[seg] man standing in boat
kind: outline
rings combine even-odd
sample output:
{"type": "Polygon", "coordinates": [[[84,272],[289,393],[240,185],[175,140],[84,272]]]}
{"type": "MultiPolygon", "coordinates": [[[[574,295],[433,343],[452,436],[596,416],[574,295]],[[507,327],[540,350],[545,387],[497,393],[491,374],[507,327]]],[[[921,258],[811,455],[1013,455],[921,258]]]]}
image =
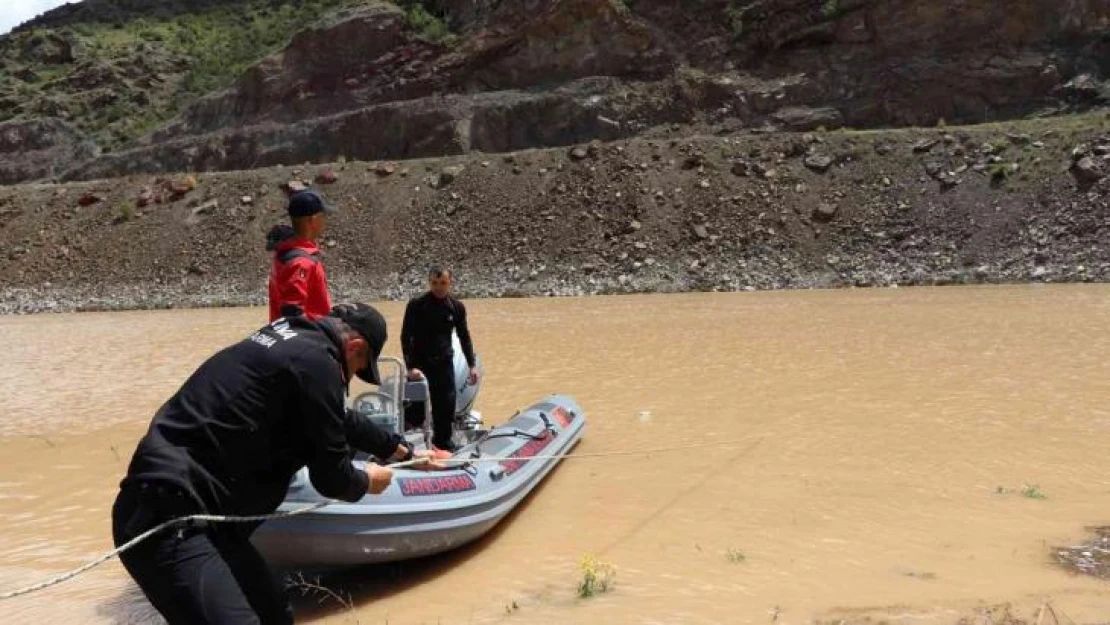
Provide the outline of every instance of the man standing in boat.
{"type": "MultiPolygon", "coordinates": [[[[387,337],[385,318],[369,305],[336,306],[331,315],[314,321],[303,315],[278,320],[209,358],[159,410],[133,455],[112,511],[113,540],[117,547],[166,521],[199,513],[242,516],[271,514],[283,500],[293,474],[307,465],[313,486],[324,496],[350,502],[385,491],[392,481],[392,470],[369,462],[363,470],[352,464],[352,448],[396,461],[431,456],[430,452],[412,453],[399,436],[388,434],[345,409],[345,394],[353,375],[375,385],[381,382],[376,362],[387,337]]],[[[158,533],[119,556],[126,569],[169,624],[292,624],[292,613],[285,592],[248,539],[258,523],[219,523],[207,525],[179,525],[158,533]]],[[[428,462],[424,468],[441,468],[428,462]]]]}
{"type": "Polygon", "coordinates": [[[469,368],[468,384],[477,384],[479,375],[472,342],[468,327],[466,309],[462,302],[451,295],[453,275],[450,270],[436,267],[429,271],[429,292],[409,301],[404,315],[401,338],[403,352],[409,371],[409,378],[417,380],[423,378],[428,382],[434,425],[433,445],[442,450],[455,451],[455,446],[452,440],[456,401],[452,331],[457,334],[469,368]]]}
{"type": "Polygon", "coordinates": [[[267,236],[267,249],[273,252],[268,290],[269,296],[269,318],[271,322],[280,317],[289,317],[303,314],[312,319],[327,316],[332,306],[326,277],[317,242],[326,228],[327,215],[335,211],[318,192],[311,190],[299,190],[290,195],[287,210],[293,226],[279,225],[271,229],[267,236]]]}

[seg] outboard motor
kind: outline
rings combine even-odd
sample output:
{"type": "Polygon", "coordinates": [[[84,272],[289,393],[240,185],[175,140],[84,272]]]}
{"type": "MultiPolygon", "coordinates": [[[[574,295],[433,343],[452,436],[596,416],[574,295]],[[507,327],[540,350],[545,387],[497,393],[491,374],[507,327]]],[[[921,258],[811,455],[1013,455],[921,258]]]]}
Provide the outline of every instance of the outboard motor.
{"type": "Polygon", "coordinates": [[[479,371],[479,382],[473,385],[468,384],[469,368],[459,340],[457,334],[453,333],[452,337],[454,356],[454,366],[456,386],[456,398],[455,421],[457,430],[476,430],[481,429],[483,422],[481,414],[473,409],[484,375],[480,357],[476,354],[476,366],[479,371]]]}

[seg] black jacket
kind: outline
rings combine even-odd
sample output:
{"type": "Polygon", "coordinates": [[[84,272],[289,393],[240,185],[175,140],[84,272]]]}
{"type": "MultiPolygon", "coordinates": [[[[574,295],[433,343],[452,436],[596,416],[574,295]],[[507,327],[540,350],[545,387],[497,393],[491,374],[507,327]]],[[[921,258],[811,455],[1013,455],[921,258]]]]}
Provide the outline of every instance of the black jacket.
{"type": "Polygon", "coordinates": [[[450,362],[453,355],[451,335],[452,329],[457,332],[463,352],[470,367],[474,367],[476,362],[472,343],[467,323],[466,309],[462,302],[452,297],[441,299],[429,292],[420,297],[410,300],[406,308],[402,328],[401,339],[404,356],[407,365],[411,367],[440,362],[450,362]]]}
{"type": "Polygon", "coordinates": [[[325,496],[355,502],[367,493],[368,476],[351,465],[353,447],[383,458],[392,456],[401,438],[384,432],[344,409],[348,375],[339,336],[328,318],[313,322],[302,316],[278,320],[208,359],[155,415],[146,436],[139,442],[122,485],[138,480],[165,481],[182,487],[209,513],[247,515],[271,513],[281,503],[294,473],[307,464],[314,487],[325,496]]]}

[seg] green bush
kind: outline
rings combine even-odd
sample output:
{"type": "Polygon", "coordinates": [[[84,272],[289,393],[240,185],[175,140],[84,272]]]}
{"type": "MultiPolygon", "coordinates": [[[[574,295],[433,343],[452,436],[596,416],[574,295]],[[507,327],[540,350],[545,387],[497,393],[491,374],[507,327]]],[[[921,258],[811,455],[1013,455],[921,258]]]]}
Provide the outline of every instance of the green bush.
{"type": "Polygon", "coordinates": [[[450,30],[444,21],[431,13],[421,3],[413,3],[408,7],[407,12],[408,21],[411,27],[419,32],[426,38],[432,41],[441,41],[451,34],[450,30]]]}

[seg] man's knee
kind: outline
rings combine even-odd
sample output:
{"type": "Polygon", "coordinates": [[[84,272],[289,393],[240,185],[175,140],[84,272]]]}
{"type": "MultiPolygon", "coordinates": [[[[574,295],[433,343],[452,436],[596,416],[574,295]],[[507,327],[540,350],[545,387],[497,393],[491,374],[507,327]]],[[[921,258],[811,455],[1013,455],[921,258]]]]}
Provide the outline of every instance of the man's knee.
{"type": "Polygon", "coordinates": [[[180,536],[173,529],[160,533],[120,557],[124,565],[148,599],[170,625],[218,624],[239,625],[260,625],[271,622],[284,624],[291,621],[272,620],[263,622],[245,595],[238,580],[227,563],[205,533],[180,536]]]}
{"type": "Polygon", "coordinates": [[[437,368],[434,377],[434,383],[430,381],[430,385],[435,388],[430,388],[431,394],[436,397],[445,398],[449,395],[453,396],[455,392],[454,383],[454,371],[453,367],[447,366],[437,368]]]}
{"type": "Polygon", "coordinates": [[[248,601],[260,618],[263,625],[290,625],[294,622],[292,609],[283,585],[270,569],[256,549],[246,540],[235,540],[228,542],[220,542],[219,548],[248,601]]]}

